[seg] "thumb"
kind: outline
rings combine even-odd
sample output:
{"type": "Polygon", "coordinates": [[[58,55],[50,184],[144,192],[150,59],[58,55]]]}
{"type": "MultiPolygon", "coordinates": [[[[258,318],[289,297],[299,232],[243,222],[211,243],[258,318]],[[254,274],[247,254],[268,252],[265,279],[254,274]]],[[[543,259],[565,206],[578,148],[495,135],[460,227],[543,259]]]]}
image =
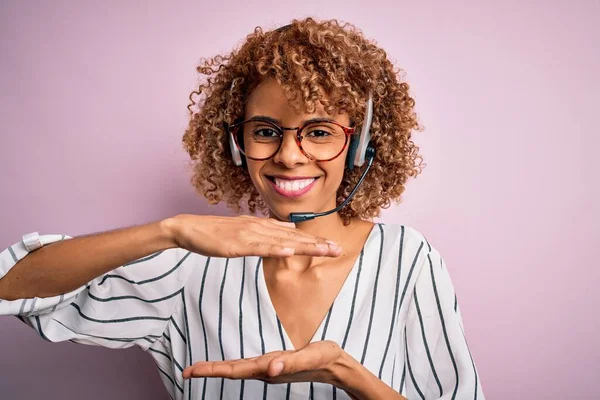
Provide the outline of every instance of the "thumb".
{"type": "Polygon", "coordinates": [[[275,224],[282,226],[291,228],[295,228],[296,227],[295,223],[286,221],[280,221],[276,219],[273,218],[269,219],[275,224]]]}

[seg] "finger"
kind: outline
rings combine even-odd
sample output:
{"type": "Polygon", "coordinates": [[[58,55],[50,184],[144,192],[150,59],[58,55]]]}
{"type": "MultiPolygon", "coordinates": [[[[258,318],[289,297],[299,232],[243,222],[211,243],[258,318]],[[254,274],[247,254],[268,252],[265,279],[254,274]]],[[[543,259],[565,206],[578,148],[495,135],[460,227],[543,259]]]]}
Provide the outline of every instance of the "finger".
{"type": "Polygon", "coordinates": [[[286,221],[280,221],[276,219],[272,218],[269,218],[268,221],[274,224],[281,226],[290,228],[295,229],[296,227],[295,223],[286,221]]]}
{"type": "Polygon", "coordinates": [[[237,229],[240,234],[251,234],[258,233],[275,237],[288,238],[302,241],[313,242],[326,241],[322,238],[318,238],[313,235],[308,234],[298,229],[277,224],[268,219],[263,218],[261,219],[256,218],[252,219],[248,217],[237,217],[243,220],[240,225],[239,221],[237,229]]]}
{"type": "Polygon", "coordinates": [[[266,225],[263,229],[258,230],[258,232],[264,234],[283,238],[314,243],[334,243],[334,242],[325,238],[318,236],[313,235],[296,228],[285,227],[278,225],[274,226],[270,225],[266,225]]]}
{"type": "MultiPolygon", "coordinates": [[[[314,237],[308,237],[294,234],[293,232],[289,232],[268,230],[269,231],[262,231],[254,232],[260,240],[267,241],[270,243],[282,245],[286,245],[288,244],[293,245],[301,243],[305,244],[314,245],[318,244],[320,248],[327,248],[329,244],[324,238],[314,237]]],[[[332,243],[331,245],[332,247],[337,246],[332,243]]]]}
{"type": "Polygon", "coordinates": [[[240,256],[249,256],[272,257],[289,257],[294,255],[294,247],[286,247],[279,245],[255,241],[239,245],[242,247],[238,250],[234,252],[240,256]]]}
{"type": "Polygon", "coordinates": [[[184,370],[184,378],[213,377],[220,377],[230,379],[263,379],[267,378],[266,371],[271,357],[258,357],[253,359],[244,359],[233,362],[229,361],[207,362],[203,362],[197,363],[190,367],[184,370]]]}
{"type": "Polygon", "coordinates": [[[332,341],[312,342],[304,348],[292,353],[284,354],[273,358],[270,362],[267,371],[268,375],[272,377],[280,375],[288,375],[306,371],[311,371],[327,369],[337,360],[341,357],[342,351],[338,344],[332,341]],[[279,364],[283,364],[281,367],[279,364]]]}
{"type": "Polygon", "coordinates": [[[293,249],[293,255],[325,256],[334,257],[341,255],[341,248],[336,246],[324,243],[312,243],[277,237],[256,233],[253,236],[253,240],[250,245],[256,249],[260,249],[266,251],[270,251],[267,246],[272,246],[276,253],[282,248],[293,249]]]}
{"type": "Polygon", "coordinates": [[[230,221],[243,220],[244,226],[248,223],[266,225],[274,225],[278,227],[282,227],[290,229],[296,229],[295,223],[287,221],[281,221],[274,218],[269,218],[259,217],[244,215],[233,217],[229,217],[230,221]]]}
{"type": "Polygon", "coordinates": [[[222,368],[222,365],[227,364],[227,363],[232,365],[237,364],[243,363],[247,363],[251,361],[255,361],[261,357],[263,362],[267,365],[271,359],[282,354],[288,353],[292,351],[286,351],[278,350],[261,355],[249,358],[237,359],[221,361],[211,362],[198,362],[184,369],[182,376],[186,379],[191,377],[192,372],[197,366],[199,371],[205,371],[209,368],[213,368],[217,364],[221,365],[217,368],[222,368]],[[209,364],[213,364],[213,367],[209,366],[209,364]]]}
{"type": "MultiPolygon", "coordinates": [[[[268,225],[276,225],[275,230],[269,229],[274,235],[283,235],[288,238],[302,240],[302,238],[308,239],[311,241],[323,243],[330,243],[335,244],[334,242],[325,238],[308,233],[296,228],[295,223],[277,220],[273,218],[266,219],[262,219],[268,224],[264,225],[270,228],[272,228],[268,225]]],[[[261,231],[262,234],[267,232],[261,231]]]]}
{"type": "Polygon", "coordinates": [[[269,361],[273,358],[282,354],[284,354],[293,351],[289,351],[277,350],[278,351],[274,351],[258,356],[239,359],[227,360],[225,360],[233,363],[237,363],[246,361],[250,361],[255,360],[262,357],[263,358],[267,359],[267,361],[269,361]]]}
{"type": "Polygon", "coordinates": [[[320,257],[335,257],[340,256],[342,252],[341,248],[336,246],[324,243],[314,243],[296,242],[290,243],[284,242],[286,247],[293,247],[295,255],[322,256],[320,257]]]}
{"type": "Polygon", "coordinates": [[[255,247],[254,252],[247,253],[247,250],[238,248],[239,255],[286,256],[297,254],[316,256],[329,256],[334,257],[342,254],[342,249],[333,242],[324,238],[312,235],[295,228],[291,228],[278,225],[272,222],[272,219],[262,219],[245,217],[244,228],[239,231],[240,237],[249,241],[255,247]],[[265,246],[260,246],[256,242],[264,243],[276,246],[270,249],[265,246]],[[257,248],[262,252],[256,253],[257,248]],[[290,249],[294,249],[293,253],[290,249]],[[306,245],[299,244],[306,243],[306,245]]]}

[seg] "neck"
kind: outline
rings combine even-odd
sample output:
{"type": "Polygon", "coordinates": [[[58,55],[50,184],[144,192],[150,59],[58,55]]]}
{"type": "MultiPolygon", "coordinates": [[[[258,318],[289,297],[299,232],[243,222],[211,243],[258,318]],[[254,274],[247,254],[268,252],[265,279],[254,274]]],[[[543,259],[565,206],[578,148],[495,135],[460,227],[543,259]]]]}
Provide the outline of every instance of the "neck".
{"type": "MultiPolygon", "coordinates": [[[[347,242],[348,234],[348,230],[352,228],[353,224],[346,226],[343,223],[342,219],[338,213],[333,213],[328,215],[305,221],[296,223],[296,228],[312,235],[318,236],[333,241],[342,247],[343,254],[347,253],[344,247],[347,242]]],[[[316,257],[299,255],[286,258],[264,258],[265,265],[269,264],[277,269],[284,269],[293,270],[299,272],[305,271],[320,262],[320,257],[316,257]]],[[[273,214],[271,218],[276,218],[273,214]]]]}
{"type": "MultiPolygon", "coordinates": [[[[339,213],[335,212],[334,213],[295,223],[296,228],[312,235],[321,237],[338,242],[344,235],[345,228],[349,227],[344,225],[339,213]]],[[[330,210],[335,208],[335,202],[332,202],[333,204],[323,208],[326,210],[330,210]]],[[[270,211],[270,217],[275,219],[282,220],[270,211]]],[[[287,218],[282,221],[289,222],[287,218]]]]}
{"type": "Polygon", "coordinates": [[[333,213],[328,215],[305,221],[296,223],[296,228],[312,235],[323,237],[330,240],[337,241],[343,237],[343,233],[346,227],[338,213],[333,213]]]}

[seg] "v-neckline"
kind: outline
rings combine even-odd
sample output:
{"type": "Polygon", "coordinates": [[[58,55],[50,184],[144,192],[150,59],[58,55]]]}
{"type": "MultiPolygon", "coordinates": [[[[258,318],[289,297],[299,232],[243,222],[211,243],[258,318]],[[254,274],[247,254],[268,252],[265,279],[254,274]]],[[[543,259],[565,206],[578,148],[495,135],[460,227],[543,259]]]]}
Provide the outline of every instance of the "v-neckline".
{"type": "MultiPolygon", "coordinates": [[[[327,319],[330,313],[337,303],[339,303],[339,299],[347,292],[351,278],[357,274],[358,267],[366,251],[368,245],[373,239],[380,224],[374,223],[351,269],[347,275],[340,289],[327,309],[327,310],[310,340],[309,343],[315,342],[323,330],[327,319]]],[[[276,326],[285,344],[285,350],[297,350],[294,345],[289,336],[275,309],[274,305],[271,299],[264,274],[263,261],[263,257],[259,257],[259,265],[256,273],[260,275],[258,281],[260,294],[259,296],[261,303],[268,308],[268,313],[270,320],[274,315],[276,326]]]]}

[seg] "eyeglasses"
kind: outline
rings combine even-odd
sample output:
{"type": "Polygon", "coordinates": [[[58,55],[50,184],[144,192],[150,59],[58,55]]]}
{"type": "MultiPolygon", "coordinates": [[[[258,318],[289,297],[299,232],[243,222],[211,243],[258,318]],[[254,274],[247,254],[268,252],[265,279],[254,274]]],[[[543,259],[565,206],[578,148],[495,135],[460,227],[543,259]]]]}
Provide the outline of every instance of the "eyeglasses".
{"type": "Polygon", "coordinates": [[[347,127],[329,119],[313,119],[308,121],[300,127],[281,127],[267,117],[254,117],[248,120],[236,123],[228,127],[240,152],[250,159],[260,161],[270,159],[278,152],[283,142],[283,135],[285,130],[296,130],[295,141],[302,153],[311,160],[322,162],[332,161],[340,155],[347,146],[349,136],[355,132],[355,128],[347,127]]]}

